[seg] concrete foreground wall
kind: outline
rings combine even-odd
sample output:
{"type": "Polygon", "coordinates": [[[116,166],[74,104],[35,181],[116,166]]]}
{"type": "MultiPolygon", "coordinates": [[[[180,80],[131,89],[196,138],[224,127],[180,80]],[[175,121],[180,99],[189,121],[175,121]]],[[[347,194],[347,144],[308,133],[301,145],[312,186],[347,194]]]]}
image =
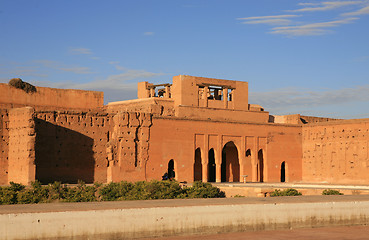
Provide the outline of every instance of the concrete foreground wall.
{"type": "Polygon", "coordinates": [[[40,239],[45,238],[50,239],[54,238],[63,239],[120,239],[136,237],[165,236],[184,234],[199,234],[236,231],[286,229],[306,227],[314,227],[348,225],[363,225],[368,223],[369,217],[369,200],[364,201],[316,202],[273,202],[254,204],[200,205],[194,206],[144,207],[140,208],[98,209],[81,211],[73,210],[57,212],[35,212],[21,213],[17,212],[0,214],[0,239],[40,239]]]}

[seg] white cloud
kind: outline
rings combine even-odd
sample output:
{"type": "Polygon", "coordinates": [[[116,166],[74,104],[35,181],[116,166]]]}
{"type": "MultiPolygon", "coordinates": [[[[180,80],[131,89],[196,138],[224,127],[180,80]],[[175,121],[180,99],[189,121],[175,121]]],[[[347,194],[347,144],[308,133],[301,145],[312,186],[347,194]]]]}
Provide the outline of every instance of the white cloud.
{"type": "Polygon", "coordinates": [[[291,20],[287,19],[288,18],[299,17],[299,15],[276,15],[272,16],[261,16],[251,17],[241,18],[237,18],[237,20],[245,20],[241,23],[244,24],[259,24],[278,25],[287,25],[291,23],[291,20]]]}
{"type": "Polygon", "coordinates": [[[237,18],[237,20],[255,20],[272,19],[278,19],[285,18],[298,17],[301,15],[273,15],[269,16],[259,16],[249,17],[241,18],[237,18]]]}
{"type": "Polygon", "coordinates": [[[356,11],[342,14],[342,16],[356,16],[369,14],[369,5],[367,6],[366,6],[356,11]]]}
{"type": "Polygon", "coordinates": [[[347,24],[351,23],[360,18],[352,17],[367,14],[369,14],[369,0],[363,0],[341,1],[335,0],[337,1],[308,2],[301,2],[296,5],[304,7],[294,10],[286,10],[289,12],[298,12],[303,15],[286,14],[282,15],[261,16],[240,18],[236,19],[243,21],[242,24],[266,24],[275,26],[268,32],[274,34],[279,34],[289,36],[306,36],[321,35],[333,32],[330,28],[337,27],[343,24],[347,24]],[[358,8],[362,7],[358,10],[337,15],[336,20],[312,23],[296,22],[291,18],[300,17],[310,17],[312,14],[304,14],[307,12],[315,12],[332,10],[340,8],[347,11],[354,8],[358,8]]]}
{"type": "Polygon", "coordinates": [[[69,51],[71,54],[80,55],[80,54],[87,55],[91,55],[92,53],[91,49],[85,48],[70,48],[69,51]]]}
{"type": "Polygon", "coordinates": [[[242,23],[245,24],[261,24],[278,25],[287,25],[291,23],[291,21],[287,19],[263,19],[265,20],[261,20],[247,21],[242,23]]]}
{"type": "Polygon", "coordinates": [[[358,18],[353,17],[351,18],[347,18],[340,20],[324,22],[308,24],[296,26],[276,27],[272,28],[272,31],[269,33],[276,34],[282,34],[290,36],[298,36],[317,35],[321,35],[331,31],[326,28],[337,27],[343,24],[348,24],[358,19],[358,18]]]}
{"type": "Polygon", "coordinates": [[[308,7],[307,7],[295,10],[288,10],[291,12],[305,12],[322,11],[326,11],[335,9],[351,5],[356,5],[361,4],[364,2],[362,1],[326,1],[328,2],[323,2],[318,4],[314,3],[311,4],[307,3],[303,3],[298,5],[306,6],[310,6],[308,7]],[[310,7],[312,6],[318,6],[316,7],[310,7]]]}

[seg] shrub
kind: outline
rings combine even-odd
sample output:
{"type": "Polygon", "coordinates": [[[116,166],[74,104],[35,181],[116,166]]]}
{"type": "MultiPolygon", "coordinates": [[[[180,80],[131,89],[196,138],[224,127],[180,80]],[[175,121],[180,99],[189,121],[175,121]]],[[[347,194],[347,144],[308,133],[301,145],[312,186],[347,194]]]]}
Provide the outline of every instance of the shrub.
{"type": "Polygon", "coordinates": [[[270,193],[271,198],[272,197],[281,196],[296,196],[303,195],[295,189],[289,188],[290,189],[281,190],[277,189],[273,191],[275,192],[270,193]]]}
{"type": "Polygon", "coordinates": [[[10,80],[8,84],[16,88],[21,89],[28,93],[32,93],[37,91],[36,87],[26,82],[22,81],[22,79],[18,78],[14,78],[10,80]]]}
{"type": "Polygon", "coordinates": [[[6,204],[15,204],[17,201],[17,193],[9,187],[0,187],[0,203],[1,205],[6,204]]]}
{"type": "Polygon", "coordinates": [[[125,200],[125,198],[131,190],[133,188],[133,184],[125,181],[121,181],[123,182],[116,183],[112,182],[102,187],[98,191],[102,201],[108,201],[125,200]]]}
{"type": "Polygon", "coordinates": [[[57,182],[57,181],[51,184],[50,182],[47,187],[48,188],[49,200],[50,201],[62,199],[64,190],[62,185],[61,182],[57,182]]]}
{"type": "Polygon", "coordinates": [[[182,195],[183,191],[181,187],[178,182],[174,181],[158,181],[154,180],[154,181],[149,182],[146,187],[146,195],[147,199],[172,199],[177,198],[177,197],[182,195]]]}
{"type": "Polygon", "coordinates": [[[213,187],[210,183],[204,183],[199,181],[195,181],[192,186],[184,189],[187,196],[187,198],[221,198],[225,197],[225,193],[218,188],[217,187],[213,187]]]}
{"type": "Polygon", "coordinates": [[[325,189],[322,193],[322,195],[343,195],[343,193],[339,192],[341,191],[330,189],[325,189]]]}
{"type": "Polygon", "coordinates": [[[48,202],[49,195],[49,191],[47,187],[42,186],[40,181],[35,180],[37,181],[31,182],[31,187],[30,189],[26,189],[22,191],[19,191],[17,195],[17,203],[24,204],[31,203],[48,202]]]}
{"type": "Polygon", "coordinates": [[[245,197],[245,196],[237,194],[232,197],[237,198],[241,198],[245,197]]]}
{"type": "Polygon", "coordinates": [[[86,184],[82,181],[78,181],[78,183],[77,187],[70,187],[64,186],[62,189],[62,199],[60,200],[67,202],[90,202],[97,201],[95,194],[96,190],[95,186],[86,186],[86,184]]]}
{"type": "Polygon", "coordinates": [[[100,183],[96,183],[92,186],[88,186],[82,181],[78,181],[78,186],[71,186],[63,185],[58,181],[43,187],[39,181],[32,182],[30,188],[23,185],[12,182],[10,186],[6,187],[0,187],[0,204],[23,204],[58,201],[71,202],[111,201],[124,200],[137,200],[160,199],[191,198],[214,198],[225,197],[225,193],[214,187],[209,183],[196,182],[190,187],[181,187],[177,181],[160,181],[154,180],[149,182],[143,181],[132,183],[124,181],[117,183],[110,183],[104,186],[100,183]]]}

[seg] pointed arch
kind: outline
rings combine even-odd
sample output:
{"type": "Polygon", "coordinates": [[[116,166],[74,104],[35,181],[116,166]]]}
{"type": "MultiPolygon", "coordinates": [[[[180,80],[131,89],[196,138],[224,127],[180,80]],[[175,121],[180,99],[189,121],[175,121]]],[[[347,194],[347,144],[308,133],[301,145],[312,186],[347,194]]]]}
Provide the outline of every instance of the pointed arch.
{"type": "Polygon", "coordinates": [[[197,148],[195,151],[194,168],[194,181],[202,181],[202,165],[201,152],[200,148],[197,148]]]}
{"type": "Polygon", "coordinates": [[[284,160],[281,164],[281,168],[280,179],[281,182],[286,182],[286,164],[284,160]]]}
{"type": "Polygon", "coordinates": [[[169,179],[174,179],[172,180],[176,179],[175,172],[175,163],[173,159],[171,159],[168,163],[168,171],[167,171],[169,179]]]}
{"type": "Polygon", "coordinates": [[[236,146],[233,141],[230,141],[225,144],[222,151],[222,155],[221,174],[221,181],[224,182],[239,182],[240,180],[240,167],[238,154],[238,150],[236,146]]]}
{"type": "Polygon", "coordinates": [[[263,151],[261,148],[258,152],[258,160],[257,167],[258,181],[260,182],[264,182],[264,160],[263,151]]]}
{"type": "Polygon", "coordinates": [[[216,180],[216,170],[215,155],[214,150],[215,149],[211,148],[208,153],[208,182],[215,182],[216,180]]]}

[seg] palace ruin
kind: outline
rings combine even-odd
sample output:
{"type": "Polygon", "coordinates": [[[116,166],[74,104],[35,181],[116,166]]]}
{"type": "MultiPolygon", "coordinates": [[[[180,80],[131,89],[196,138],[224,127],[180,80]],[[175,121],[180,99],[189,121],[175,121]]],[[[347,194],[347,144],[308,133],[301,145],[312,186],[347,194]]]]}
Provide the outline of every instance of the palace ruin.
{"type": "Polygon", "coordinates": [[[244,82],[181,75],[173,77],[173,83],[156,85],[146,82],[138,82],[138,99],[111,103],[104,105],[102,92],[45,88],[37,87],[35,92],[29,92],[4,84],[0,84],[0,184],[7,184],[11,181],[26,184],[36,180],[46,183],[57,181],[72,183],[82,180],[87,183],[119,181],[124,180],[131,181],[160,179],[165,172],[175,170],[177,181],[232,182],[240,182],[247,175],[247,180],[254,182],[319,182],[349,184],[365,184],[369,179],[369,119],[343,120],[296,115],[280,116],[272,116],[260,106],[248,103],[248,83],[244,82]]]}

